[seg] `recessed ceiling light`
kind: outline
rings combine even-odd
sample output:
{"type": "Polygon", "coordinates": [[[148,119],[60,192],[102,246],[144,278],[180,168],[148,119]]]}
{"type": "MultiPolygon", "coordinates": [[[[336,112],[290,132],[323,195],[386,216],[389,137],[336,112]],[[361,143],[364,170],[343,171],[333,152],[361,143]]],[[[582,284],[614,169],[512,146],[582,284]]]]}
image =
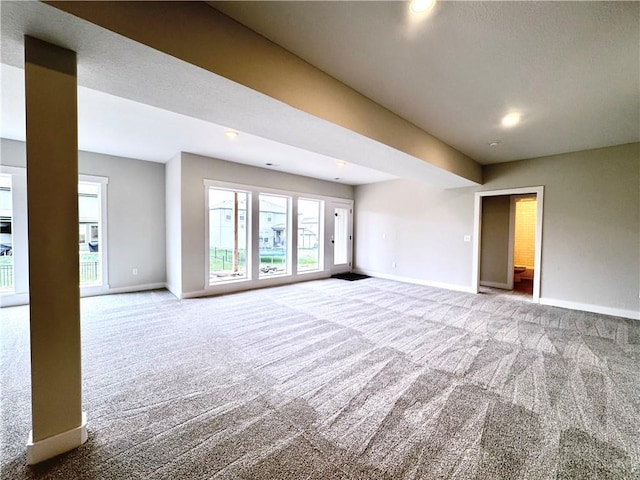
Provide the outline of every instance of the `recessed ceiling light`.
{"type": "Polygon", "coordinates": [[[433,9],[436,3],[436,0],[412,0],[410,3],[410,10],[415,13],[425,13],[433,9]]]}
{"type": "Polygon", "coordinates": [[[513,112],[506,115],[502,118],[502,125],[506,127],[510,127],[514,126],[519,123],[520,119],[520,114],[518,113],[513,112]]]}
{"type": "Polygon", "coordinates": [[[337,168],[342,168],[346,166],[347,164],[347,162],[343,160],[336,160],[335,164],[339,167],[337,168]]]}
{"type": "Polygon", "coordinates": [[[238,137],[239,133],[236,131],[232,129],[226,129],[224,133],[227,138],[231,140],[232,140],[238,137]]]}
{"type": "Polygon", "coordinates": [[[502,142],[499,140],[495,140],[490,142],[489,141],[488,145],[494,147],[492,146],[496,146],[500,144],[502,142]]]}

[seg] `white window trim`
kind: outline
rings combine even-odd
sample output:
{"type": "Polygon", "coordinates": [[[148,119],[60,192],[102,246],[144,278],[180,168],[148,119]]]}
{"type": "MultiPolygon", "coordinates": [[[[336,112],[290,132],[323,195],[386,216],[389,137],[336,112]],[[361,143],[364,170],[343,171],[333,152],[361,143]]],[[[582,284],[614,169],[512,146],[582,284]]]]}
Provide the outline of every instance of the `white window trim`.
{"type": "Polygon", "coordinates": [[[327,232],[326,223],[327,215],[326,210],[331,202],[348,203],[353,210],[353,199],[311,193],[286,190],[232,182],[204,179],[203,198],[205,217],[204,239],[206,264],[203,293],[226,293],[249,288],[259,288],[278,285],[316,278],[324,278],[331,274],[331,267],[327,257],[327,232]],[[321,213],[321,234],[323,238],[321,249],[321,264],[318,269],[301,272],[297,272],[297,233],[295,241],[291,242],[291,250],[288,268],[290,273],[265,277],[259,277],[259,226],[259,198],[260,194],[274,195],[290,197],[290,209],[292,213],[289,220],[290,231],[297,227],[297,219],[294,219],[293,212],[297,209],[298,199],[317,200],[322,202],[321,213]],[[251,197],[251,207],[247,206],[247,224],[250,259],[247,259],[248,271],[247,278],[218,282],[212,285],[209,284],[210,267],[209,262],[209,234],[208,191],[209,187],[247,192],[251,197]]]}
{"type": "Polygon", "coordinates": [[[204,180],[204,187],[205,223],[204,233],[205,237],[205,270],[204,289],[207,290],[215,289],[216,285],[225,285],[248,282],[252,280],[252,266],[253,250],[250,246],[252,243],[252,222],[246,221],[247,226],[245,234],[247,246],[245,254],[246,256],[246,276],[243,278],[234,278],[210,284],[210,276],[211,272],[210,263],[210,257],[209,232],[210,228],[209,219],[209,188],[247,193],[246,218],[251,218],[253,192],[245,187],[207,180],[204,180]]]}
{"type": "MultiPolygon", "coordinates": [[[[102,285],[98,286],[80,287],[80,296],[82,297],[103,294],[109,292],[108,275],[108,247],[107,243],[108,235],[108,218],[107,214],[108,196],[108,191],[107,187],[109,179],[105,177],[92,175],[78,174],[78,182],[91,182],[101,184],[101,209],[102,231],[100,235],[100,240],[102,252],[102,285]]],[[[0,297],[0,307],[19,305],[24,305],[29,303],[28,283],[24,287],[24,291],[16,291],[3,293],[0,297]]],[[[26,168],[6,165],[0,165],[0,173],[9,174],[16,176],[26,177],[26,168]]],[[[17,208],[23,208],[26,215],[28,215],[26,204],[26,192],[24,206],[14,202],[13,209],[15,218],[17,208]]],[[[14,272],[14,282],[15,280],[15,270],[14,272]]]]}
{"type": "Polygon", "coordinates": [[[80,296],[82,297],[103,294],[109,292],[108,257],[108,218],[107,214],[108,196],[108,177],[80,174],[78,180],[80,182],[86,182],[100,184],[100,202],[101,222],[99,233],[99,247],[101,251],[101,277],[102,283],[98,285],[80,286],[80,296]]]}
{"type": "MultiPolygon", "coordinates": [[[[296,218],[296,226],[293,225],[293,205],[295,204],[297,210],[297,204],[296,197],[288,194],[268,192],[261,188],[257,193],[259,206],[260,195],[274,196],[284,198],[287,200],[287,210],[286,227],[290,237],[294,227],[298,226],[296,218]]],[[[295,272],[293,264],[293,246],[294,240],[287,240],[286,251],[286,257],[285,272],[281,273],[276,273],[272,275],[260,275],[261,273],[259,269],[258,270],[256,279],[262,281],[269,278],[278,278],[287,277],[295,275],[295,272]]],[[[255,252],[259,260],[259,255],[260,241],[257,242],[258,248],[255,252]]],[[[258,231],[260,231],[259,219],[258,221],[258,231]]],[[[254,249],[254,245],[252,241],[252,252],[254,249]]],[[[258,217],[260,211],[258,206],[258,217]]],[[[297,240],[295,240],[296,246],[297,248],[297,240]]]]}

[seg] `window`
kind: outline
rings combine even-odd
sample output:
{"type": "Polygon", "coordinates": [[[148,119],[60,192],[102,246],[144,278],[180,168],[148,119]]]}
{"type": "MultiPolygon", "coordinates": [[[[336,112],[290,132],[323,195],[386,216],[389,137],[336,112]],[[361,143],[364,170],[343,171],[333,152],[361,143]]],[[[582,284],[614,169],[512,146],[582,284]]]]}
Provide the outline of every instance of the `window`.
{"type": "Polygon", "coordinates": [[[13,215],[12,182],[11,175],[1,173],[0,178],[0,293],[8,293],[14,291],[14,268],[13,245],[13,215]]]}
{"type": "Polygon", "coordinates": [[[209,286],[223,281],[248,279],[247,260],[247,235],[248,231],[245,218],[250,199],[250,193],[242,191],[210,187],[208,191],[209,245],[209,286]]]}
{"type": "Polygon", "coordinates": [[[300,274],[309,277],[321,277],[323,273],[334,272],[333,258],[336,248],[338,261],[344,262],[350,254],[350,216],[340,214],[350,212],[351,200],[341,200],[328,197],[305,198],[304,194],[204,179],[205,212],[204,271],[203,279],[206,290],[233,291],[234,287],[229,284],[245,282],[251,286],[281,283],[300,274]],[[329,237],[345,244],[344,249],[339,245],[329,245],[329,237]],[[333,212],[337,205],[341,208],[333,212]]]}
{"type": "Polygon", "coordinates": [[[259,229],[263,242],[259,250],[260,260],[260,279],[268,276],[288,273],[288,235],[290,219],[289,211],[290,197],[274,195],[259,194],[259,229]]]}
{"type": "Polygon", "coordinates": [[[104,246],[101,241],[102,235],[101,229],[102,219],[102,195],[100,183],[80,181],[78,185],[79,231],[80,282],[80,287],[97,286],[103,285],[103,262],[102,251],[104,246]]]}
{"type": "Polygon", "coordinates": [[[323,202],[318,200],[298,199],[298,220],[297,269],[298,272],[314,271],[320,270],[322,262],[321,255],[321,215],[323,202]]]}

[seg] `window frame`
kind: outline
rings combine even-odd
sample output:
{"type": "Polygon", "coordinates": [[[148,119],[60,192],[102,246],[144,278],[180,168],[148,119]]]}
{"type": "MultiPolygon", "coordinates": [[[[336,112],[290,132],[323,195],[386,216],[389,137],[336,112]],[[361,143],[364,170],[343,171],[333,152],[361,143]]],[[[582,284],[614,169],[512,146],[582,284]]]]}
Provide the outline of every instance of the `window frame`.
{"type": "MultiPolygon", "coordinates": [[[[205,227],[204,231],[205,239],[205,279],[204,286],[206,291],[221,285],[226,285],[251,281],[253,278],[253,269],[251,268],[253,255],[251,246],[252,242],[252,229],[251,222],[246,219],[252,217],[252,206],[254,192],[244,186],[205,180],[204,185],[205,211],[205,227]],[[209,193],[210,189],[222,190],[232,192],[243,193],[247,195],[246,201],[245,222],[246,226],[244,235],[246,236],[245,245],[246,245],[245,262],[246,276],[238,278],[232,278],[211,283],[210,278],[211,273],[210,256],[210,236],[209,238],[210,227],[209,193]]],[[[232,220],[226,220],[226,213],[224,213],[225,223],[232,220]]]]}
{"type": "Polygon", "coordinates": [[[204,257],[203,293],[226,293],[253,288],[258,288],[315,279],[325,278],[331,274],[331,260],[328,255],[329,233],[327,208],[334,202],[348,202],[353,208],[353,199],[320,194],[267,187],[256,185],[203,178],[203,204],[204,227],[203,231],[204,257]],[[247,261],[248,274],[247,278],[225,281],[209,285],[209,226],[208,191],[209,187],[247,192],[252,197],[248,200],[246,225],[247,231],[247,250],[251,256],[247,261]],[[289,238],[288,270],[287,274],[259,276],[259,250],[263,243],[259,225],[259,194],[289,197],[289,218],[288,222],[289,238]],[[321,201],[320,214],[319,265],[317,270],[297,271],[298,245],[298,203],[299,199],[321,201]]]}

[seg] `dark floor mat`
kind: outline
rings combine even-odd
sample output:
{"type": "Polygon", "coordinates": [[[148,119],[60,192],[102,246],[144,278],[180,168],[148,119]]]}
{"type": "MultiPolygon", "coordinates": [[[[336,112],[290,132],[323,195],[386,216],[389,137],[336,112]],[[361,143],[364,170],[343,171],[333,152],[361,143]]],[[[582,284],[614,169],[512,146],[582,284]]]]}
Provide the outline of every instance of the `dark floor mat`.
{"type": "Polygon", "coordinates": [[[367,275],[349,272],[350,273],[344,273],[332,275],[331,278],[342,279],[342,280],[353,281],[365,279],[370,277],[367,275]]]}

